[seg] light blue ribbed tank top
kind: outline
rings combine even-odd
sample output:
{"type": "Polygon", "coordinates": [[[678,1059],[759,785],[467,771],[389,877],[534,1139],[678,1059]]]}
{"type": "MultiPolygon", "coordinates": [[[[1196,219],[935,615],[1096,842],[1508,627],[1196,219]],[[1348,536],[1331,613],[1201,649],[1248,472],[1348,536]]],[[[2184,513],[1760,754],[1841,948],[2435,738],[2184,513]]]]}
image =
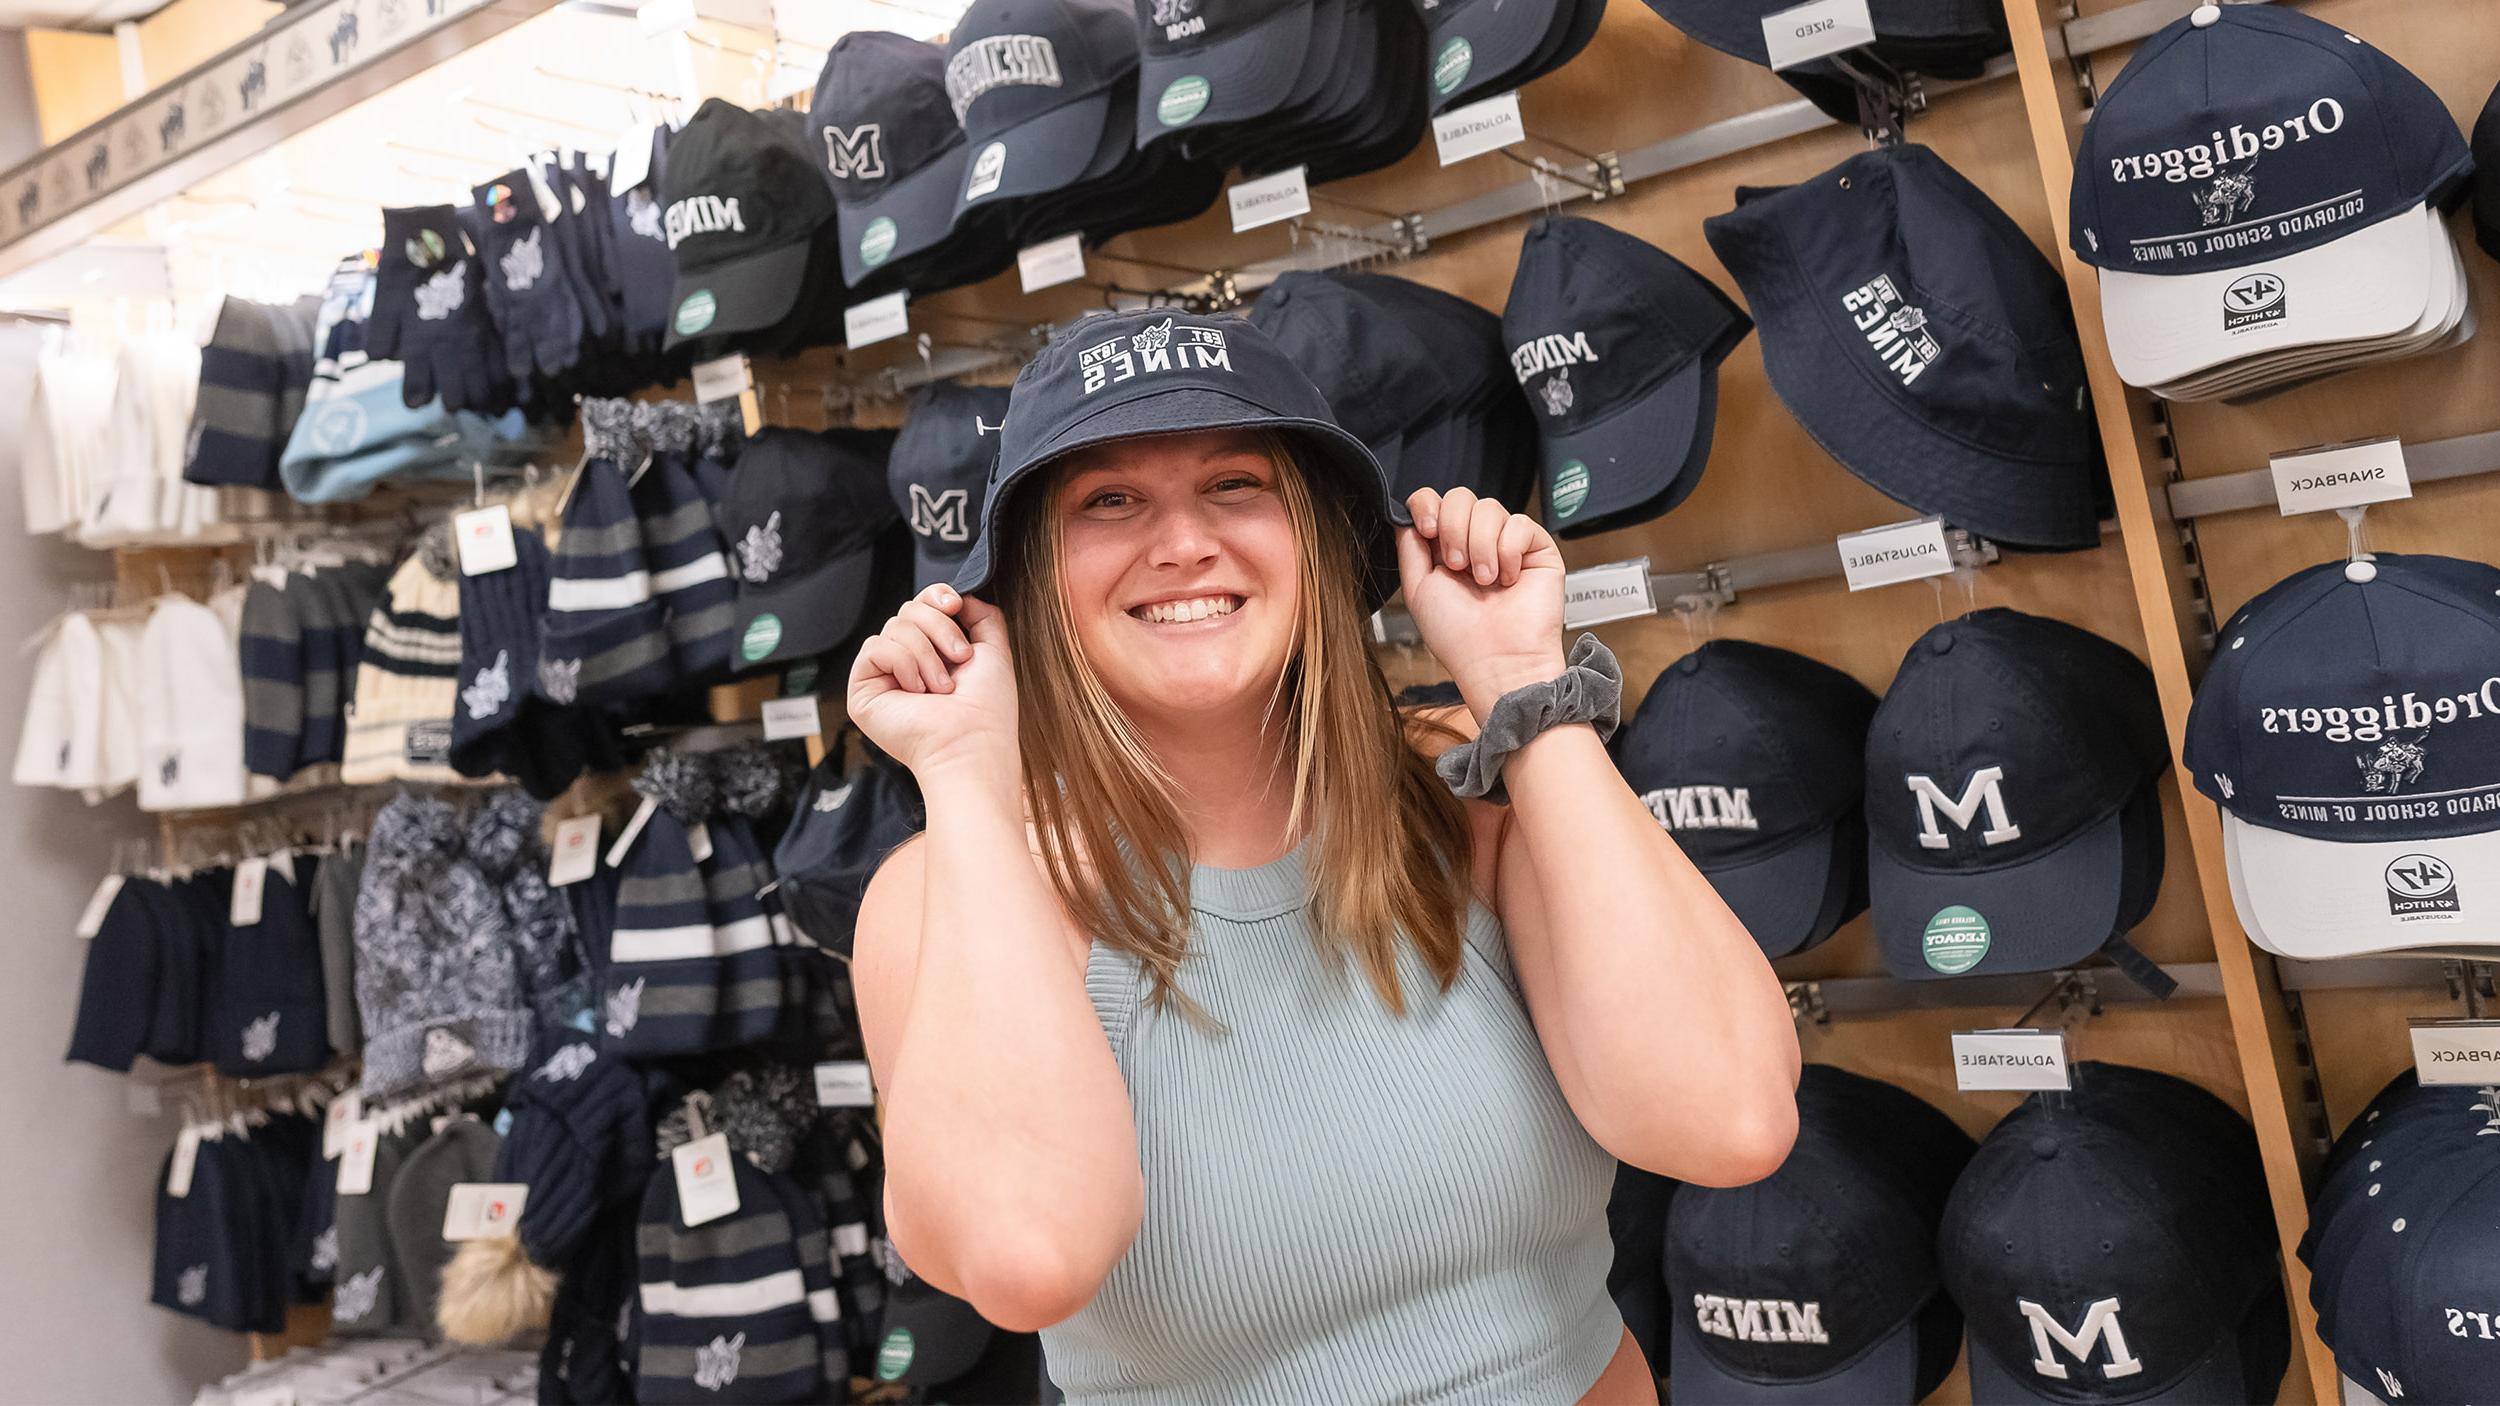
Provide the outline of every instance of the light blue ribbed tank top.
{"type": "Polygon", "coordinates": [[[1095,943],[1086,980],[1136,1111],[1145,1208],[1139,1236],[1086,1309],[1042,1333],[1049,1374],[1073,1403],[1573,1403],[1593,1385],[1618,1349],[1623,1323],[1604,1286],[1613,1251],[1604,1214],[1616,1165],[1579,1124],[1560,1092],[1517,991],[1499,918],[1471,905],[1462,972],[1444,995],[1411,950],[1399,954],[1408,1014],[1391,1016],[1355,964],[1322,955],[1313,938],[1301,849],[1258,869],[1192,871],[1193,922],[1178,984],[1225,1027],[1218,1034],[1144,1001],[1145,977],[1135,958],[1095,943]]]}

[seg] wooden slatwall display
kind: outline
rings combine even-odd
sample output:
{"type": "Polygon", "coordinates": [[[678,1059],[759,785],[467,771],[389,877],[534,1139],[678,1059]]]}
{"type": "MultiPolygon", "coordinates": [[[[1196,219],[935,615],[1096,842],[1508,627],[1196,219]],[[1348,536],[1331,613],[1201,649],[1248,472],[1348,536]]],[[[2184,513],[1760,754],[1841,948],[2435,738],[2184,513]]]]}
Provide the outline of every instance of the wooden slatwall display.
{"type": "MultiPolygon", "coordinates": [[[[2017,554],[1951,576],[1852,594],[1834,578],[1742,593],[1734,604],[1599,626],[1626,670],[1628,712],[1664,666],[1714,636],[1790,647],[1845,670],[1881,694],[1905,650],[1930,626],[1973,609],[2002,605],[2080,624],[2139,653],[2165,678],[2174,732],[2185,708],[2184,655],[2199,648],[2161,565],[2163,530],[2144,513],[2148,485],[2097,551],[2017,554]]],[[[2076,1056],[2157,1068],[2198,1082],[2253,1118],[2278,1167],[2286,1251],[2303,1223],[2288,1090],[2267,1043],[2283,1018],[2230,917],[2217,848],[2201,844],[2213,808],[2163,781],[2168,882],[2136,942],[2164,966],[2213,968],[2218,931],[2229,954],[2207,996],[2110,1004],[2071,1027],[2076,1056]],[[2243,1069],[2262,1070],[2254,1101],[2243,1069]]],[[[1829,543],[1839,534],[1917,517],[1840,468],[1791,417],[1766,380],[1758,338],[1748,338],[1721,368],[1713,461],[1697,491],[1664,519],[1563,544],[1574,568],[1646,556],[1655,572],[1687,571],[1750,554],[1829,543]]],[[[1307,226],[1231,234],[1223,206],[1187,224],[1123,236],[1089,255],[1089,280],[1134,289],[1201,287],[1195,275],[1245,270],[1300,255],[1370,255],[1373,267],[1501,309],[1531,213],[1433,242],[1414,257],[1311,231],[1316,224],[1373,228],[1389,217],[1434,210],[1522,181],[1527,171],[1499,154],[1440,168],[1429,143],[1390,169],[1318,189],[1307,226]]],[[[1772,126],[1804,127],[1793,92],[1768,72],[1691,41],[1640,4],[1617,0],[1587,52],[1523,92],[1529,154],[1577,169],[1576,153],[1624,153],[1753,113],[1772,126]]],[[[909,338],[855,352],[827,349],[757,369],[766,417],[782,424],[896,423],[900,399],[873,389],[889,369],[907,383],[989,345],[1008,347],[1036,324],[1067,321],[1105,298],[1102,288],[1067,286],[1025,296],[1013,274],[913,303],[913,330],[931,338],[925,352],[909,338]],[[827,404],[825,386],[872,388],[866,402],[827,404]]],[[[1599,201],[1557,182],[1555,210],[1612,224],[1664,249],[1736,294],[1701,233],[1703,219],[1732,208],[1737,186],[1790,184],[1812,177],[1868,146],[1856,128],[1826,125],[1631,184],[1625,195],[1599,201]]],[[[1959,1094],[1953,1085],[1949,1032],[2015,1022],[2055,985],[2043,974],[2037,990],[2007,1004],[1927,1005],[1948,982],[1924,987],[1917,1007],[1800,1020],[1805,1055],[1913,1089],[1980,1136],[2019,1101],[2018,1094],[1959,1094]]],[[[1907,129],[1989,194],[2047,252],[2060,245],[2023,80],[2042,64],[1936,93],[1907,129]]],[[[1792,983],[1883,977],[1869,922],[1860,916],[1822,947],[1778,964],[1792,983]]],[[[1381,657],[1396,684],[1444,676],[1417,646],[1385,646],[1381,657]]],[[[2128,401],[2112,385],[2103,391],[2105,433],[2134,434],[2128,401]]],[[[2280,1399],[2312,1401],[2311,1372],[2296,1354],[2280,1399]]],[[[1970,1401],[1964,1367],[1931,1400],[1970,1401]]],[[[966,379],[1004,381],[1012,356],[966,379]]],[[[2100,971],[2100,991],[2124,996],[2125,979],[2100,971]]],[[[2322,1365],[2304,1316],[2301,1337],[2322,1365]]]]}

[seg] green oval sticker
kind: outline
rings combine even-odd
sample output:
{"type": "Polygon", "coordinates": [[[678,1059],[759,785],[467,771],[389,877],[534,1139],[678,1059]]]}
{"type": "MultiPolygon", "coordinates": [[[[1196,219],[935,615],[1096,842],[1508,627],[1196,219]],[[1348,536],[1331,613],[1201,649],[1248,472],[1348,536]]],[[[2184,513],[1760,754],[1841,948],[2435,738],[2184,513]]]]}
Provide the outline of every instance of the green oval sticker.
{"type": "Polygon", "coordinates": [[[1211,98],[1211,86],[1208,80],[1196,75],[1187,75],[1172,81],[1165,89],[1158,100],[1157,111],[1158,120],[1166,127],[1177,127],[1191,122],[1203,112],[1211,98]]]}
{"type": "Polygon", "coordinates": [[[689,337],[700,333],[713,323],[717,315],[716,298],[707,290],[697,290],[682,300],[675,313],[674,328],[679,337],[689,337]]]}
{"type": "Polygon", "coordinates": [[[1436,93],[1446,97],[1460,88],[1472,68],[1472,45],[1465,37],[1454,37],[1442,46],[1434,61],[1432,80],[1436,93]]]}
{"type": "Polygon", "coordinates": [[[879,1380],[889,1382],[899,1380],[909,1368],[916,1352],[913,1332],[907,1328],[897,1327],[886,1334],[878,1350],[876,1361],[876,1372],[879,1380]]]}
{"type": "Polygon", "coordinates": [[[1589,471],[1583,461],[1573,459],[1565,462],[1556,469],[1548,493],[1549,506],[1558,520],[1573,515],[1585,501],[1590,485],[1589,471]]]}
{"type": "Polygon", "coordinates": [[[1968,906],[1952,905],[1939,910],[1929,921],[1922,936],[1922,956],[1931,969],[1943,975],[1959,975],[1969,972],[1985,958],[1991,946],[1991,929],[1985,917],[1968,906]]]}
{"type": "Polygon", "coordinates": [[[778,646],[784,632],[776,614],[764,613],[758,615],[749,625],[742,636],[741,649],[744,659],[749,663],[765,660],[778,646]]]}
{"type": "Polygon", "coordinates": [[[898,231],[894,221],[890,217],[879,216],[871,221],[862,231],[859,241],[859,256],[864,264],[874,268],[890,257],[897,243],[898,231]]]}

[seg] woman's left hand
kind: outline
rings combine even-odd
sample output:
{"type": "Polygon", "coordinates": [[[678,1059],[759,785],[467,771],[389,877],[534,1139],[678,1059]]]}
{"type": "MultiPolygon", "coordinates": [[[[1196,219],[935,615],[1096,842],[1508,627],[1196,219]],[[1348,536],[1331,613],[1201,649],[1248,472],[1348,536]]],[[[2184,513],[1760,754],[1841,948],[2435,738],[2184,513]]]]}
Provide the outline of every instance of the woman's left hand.
{"type": "Polygon", "coordinates": [[[1444,494],[1424,487],[1407,499],[1414,526],[1396,529],[1403,597],[1427,648],[1445,665],[1478,716],[1504,693],[1563,673],[1562,614],[1565,563],[1551,536],[1532,519],[1461,487],[1444,494]]]}

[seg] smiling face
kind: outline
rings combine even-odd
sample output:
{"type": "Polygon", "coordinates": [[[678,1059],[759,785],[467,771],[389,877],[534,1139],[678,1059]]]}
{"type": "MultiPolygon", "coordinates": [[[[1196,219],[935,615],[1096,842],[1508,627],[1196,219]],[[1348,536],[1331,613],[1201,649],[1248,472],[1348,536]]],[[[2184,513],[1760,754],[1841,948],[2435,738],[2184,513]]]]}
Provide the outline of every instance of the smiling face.
{"type": "Polygon", "coordinates": [[[1217,431],[1143,438],[1098,446],[1070,456],[1056,475],[1045,510],[1055,517],[1061,596],[1077,649],[1120,709],[1135,717],[1186,718],[1251,705],[1264,707],[1292,654],[1301,612],[1301,556],[1285,472],[1257,434],[1217,431]]]}

